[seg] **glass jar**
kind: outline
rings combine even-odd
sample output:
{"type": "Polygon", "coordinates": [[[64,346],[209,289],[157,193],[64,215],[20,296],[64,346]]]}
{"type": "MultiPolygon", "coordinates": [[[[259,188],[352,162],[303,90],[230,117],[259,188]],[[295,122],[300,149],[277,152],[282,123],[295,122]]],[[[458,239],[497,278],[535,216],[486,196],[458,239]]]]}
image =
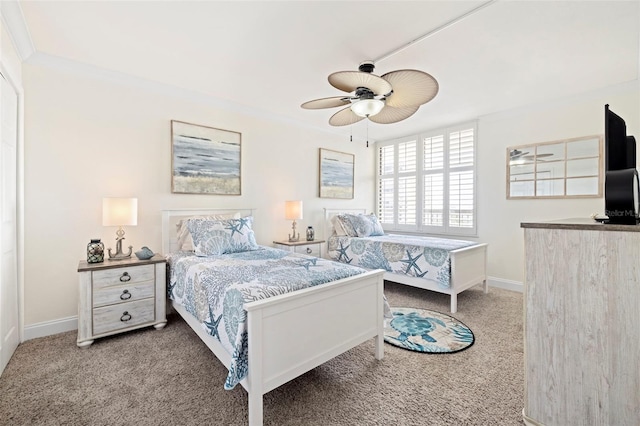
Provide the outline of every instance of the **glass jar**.
{"type": "Polygon", "coordinates": [[[313,241],[314,239],[315,234],[314,230],[312,226],[308,226],[306,232],[306,240],[309,241],[313,241]]]}
{"type": "Polygon", "coordinates": [[[98,239],[91,239],[87,246],[87,263],[99,263],[104,261],[104,244],[98,239]]]}

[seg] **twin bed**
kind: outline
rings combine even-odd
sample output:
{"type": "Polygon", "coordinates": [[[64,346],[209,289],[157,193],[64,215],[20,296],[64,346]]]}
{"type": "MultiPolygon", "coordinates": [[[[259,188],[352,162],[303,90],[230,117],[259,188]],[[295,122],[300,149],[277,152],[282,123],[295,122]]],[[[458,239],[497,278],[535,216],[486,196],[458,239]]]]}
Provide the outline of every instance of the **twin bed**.
{"type": "MultiPolygon", "coordinates": [[[[249,426],[257,426],[263,424],[263,395],[268,392],[371,338],[375,338],[375,359],[382,359],[384,355],[383,338],[384,301],[382,271],[370,271],[329,261],[268,248],[201,257],[181,252],[178,242],[176,228],[179,221],[188,217],[240,213],[240,219],[252,216],[253,210],[166,210],[162,212],[163,253],[168,256],[170,268],[168,288],[172,306],[230,371],[224,386],[228,389],[238,383],[248,391],[249,426]],[[222,284],[227,292],[206,285],[218,282],[227,275],[233,284],[222,284]],[[257,284],[271,276],[277,280],[269,282],[269,292],[261,293],[257,284]],[[332,280],[329,273],[334,269],[341,273],[332,280]],[[288,278],[293,270],[296,278],[288,278]]],[[[215,239],[226,231],[226,238],[236,238],[239,231],[247,235],[249,230],[234,219],[225,230],[211,228],[209,234],[217,236],[209,241],[194,241],[195,245],[214,252],[220,248],[215,239]]]]}
{"type": "MultiPolygon", "coordinates": [[[[168,260],[168,293],[171,304],[229,371],[224,387],[231,390],[238,383],[247,390],[249,426],[257,426],[263,424],[263,395],[268,392],[371,338],[375,339],[375,359],[384,358],[383,325],[386,302],[383,293],[384,279],[451,294],[451,311],[456,312],[456,294],[476,284],[484,283],[486,292],[486,244],[476,244],[450,250],[445,261],[438,257],[438,262],[446,265],[435,278],[415,262],[410,245],[393,247],[395,251],[406,252],[411,260],[404,275],[401,270],[395,271],[389,262],[382,261],[383,269],[372,268],[370,263],[362,262],[364,267],[355,266],[356,254],[346,254],[345,245],[366,247],[363,242],[330,237],[329,252],[339,244],[342,255],[337,257],[342,263],[256,245],[252,227],[253,210],[185,209],[162,211],[162,249],[168,260]]],[[[326,210],[329,220],[337,211],[326,210]]],[[[381,246],[384,242],[372,242],[373,246],[381,246]]]]}
{"type": "MultiPolygon", "coordinates": [[[[334,260],[371,269],[384,269],[384,280],[396,282],[450,295],[450,307],[451,313],[457,312],[457,294],[478,284],[483,284],[484,292],[488,292],[486,265],[487,265],[487,244],[460,240],[392,234],[365,236],[357,236],[352,228],[350,235],[338,235],[335,228],[340,226],[341,221],[335,222],[338,216],[364,216],[365,209],[325,209],[324,238],[328,243],[328,257],[334,260]]],[[[371,232],[366,232],[360,235],[366,235],[371,232]]]]}

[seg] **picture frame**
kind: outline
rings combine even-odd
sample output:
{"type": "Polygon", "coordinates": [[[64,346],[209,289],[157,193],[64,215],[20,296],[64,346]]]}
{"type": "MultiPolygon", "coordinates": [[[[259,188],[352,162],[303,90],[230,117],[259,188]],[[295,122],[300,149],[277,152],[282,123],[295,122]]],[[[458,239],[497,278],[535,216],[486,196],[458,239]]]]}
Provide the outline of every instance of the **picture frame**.
{"type": "Polygon", "coordinates": [[[241,133],[174,120],[171,120],[172,162],[172,178],[171,189],[172,193],[221,195],[241,195],[241,133]]]}
{"type": "Polygon", "coordinates": [[[343,152],[320,148],[319,151],[319,198],[354,199],[354,183],[355,155],[343,152]]]}

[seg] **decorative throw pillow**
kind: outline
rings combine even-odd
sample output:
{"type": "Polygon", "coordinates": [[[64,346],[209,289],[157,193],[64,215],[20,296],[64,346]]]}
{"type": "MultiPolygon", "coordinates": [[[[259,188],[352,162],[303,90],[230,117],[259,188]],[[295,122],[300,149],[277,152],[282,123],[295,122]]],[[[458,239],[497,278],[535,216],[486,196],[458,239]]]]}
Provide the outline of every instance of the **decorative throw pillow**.
{"type": "MultiPolygon", "coordinates": [[[[342,227],[343,235],[354,237],[358,236],[356,231],[350,219],[350,216],[355,216],[350,214],[337,214],[335,217],[340,226],[342,227]]],[[[337,234],[340,235],[337,230],[336,231],[337,234]]]]}
{"type": "Polygon", "coordinates": [[[203,257],[207,256],[241,252],[255,250],[259,248],[256,242],[254,232],[252,228],[253,217],[250,216],[238,219],[217,220],[197,219],[191,219],[187,220],[187,226],[193,239],[195,255],[203,257]]]}
{"type": "Polygon", "coordinates": [[[347,235],[341,222],[338,217],[338,215],[334,215],[331,219],[331,221],[335,235],[340,236],[345,236],[347,235]]]}
{"type": "Polygon", "coordinates": [[[384,231],[377,217],[373,213],[369,215],[362,214],[354,215],[347,215],[348,220],[350,221],[353,228],[358,237],[379,236],[384,235],[384,231]]]}
{"type": "Polygon", "coordinates": [[[205,216],[194,216],[177,222],[176,226],[177,232],[177,243],[179,250],[188,251],[193,251],[194,249],[193,240],[187,226],[187,221],[190,219],[221,220],[232,219],[239,219],[242,215],[238,212],[236,213],[211,215],[205,216]]]}

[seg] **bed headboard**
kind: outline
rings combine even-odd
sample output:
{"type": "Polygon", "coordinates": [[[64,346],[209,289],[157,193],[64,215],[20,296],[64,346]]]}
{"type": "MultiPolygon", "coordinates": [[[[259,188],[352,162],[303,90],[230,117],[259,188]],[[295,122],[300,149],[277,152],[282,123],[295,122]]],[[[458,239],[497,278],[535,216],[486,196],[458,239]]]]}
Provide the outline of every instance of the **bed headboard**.
{"type": "Polygon", "coordinates": [[[337,214],[343,213],[356,214],[363,213],[361,214],[366,214],[366,209],[332,209],[324,208],[323,234],[322,235],[323,239],[327,241],[332,234],[333,226],[331,222],[331,218],[337,214]]]}
{"type": "Polygon", "coordinates": [[[172,209],[162,210],[162,253],[166,255],[171,252],[178,250],[176,226],[179,220],[194,216],[200,216],[226,214],[232,214],[239,213],[242,217],[247,216],[253,216],[256,208],[236,209],[204,208],[195,208],[193,209],[172,209]]]}

